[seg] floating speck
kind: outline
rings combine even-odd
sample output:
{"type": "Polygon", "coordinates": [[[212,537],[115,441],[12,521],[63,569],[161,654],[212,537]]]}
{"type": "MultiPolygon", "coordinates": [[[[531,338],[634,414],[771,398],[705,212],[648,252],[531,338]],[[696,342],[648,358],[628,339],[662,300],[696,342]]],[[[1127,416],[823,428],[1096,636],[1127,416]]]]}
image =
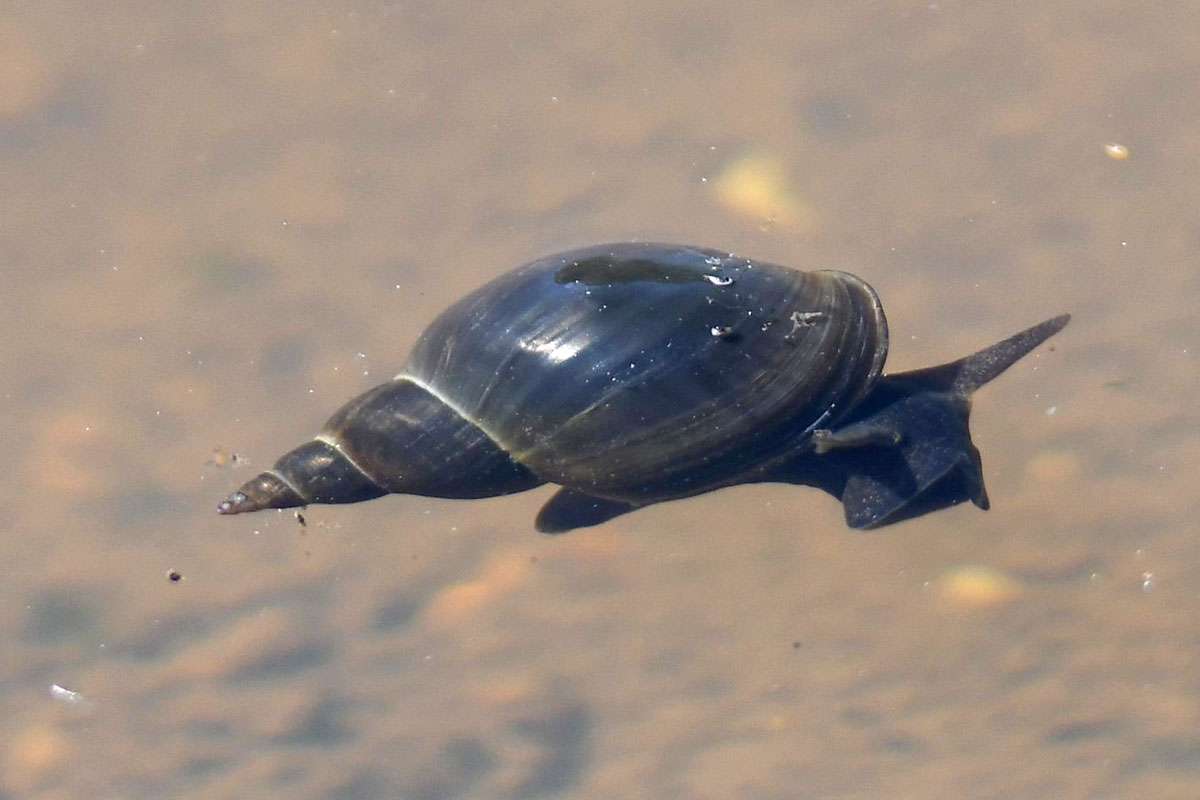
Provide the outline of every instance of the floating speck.
{"type": "Polygon", "coordinates": [[[50,696],[57,701],[66,704],[76,706],[81,706],[86,705],[86,701],[81,693],[66,688],[58,684],[52,684],[49,689],[50,696]]]}
{"type": "Polygon", "coordinates": [[[728,286],[734,283],[733,278],[725,276],[709,275],[704,275],[703,278],[708,282],[716,286],[728,286]]]}
{"type": "Polygon", "coordinates": [[[224,447],[218,446],[213,448],[210,457],[206,463],[209,466],[220,468],[230,467],[235,468],[239,468],[244,467],[250,463],[248,458],[238,453],[226,450],[224,447]]]}
{"type": "Polygon", "coordinates": [[[793,327],[788,335],[793,335],[802,328],[812,327],[825,316],[824,312],[817,311],[807,312],[793,311],[789,318],[793,327]]]}
{"type": "Polygon", "coordinates": [[[1109,142],[1104,147],[1105,154],[1111,159],[1116,160],[1127,160],[1130,154],[1129,149],[1124,145],[1114,142],[1109,142]]]}

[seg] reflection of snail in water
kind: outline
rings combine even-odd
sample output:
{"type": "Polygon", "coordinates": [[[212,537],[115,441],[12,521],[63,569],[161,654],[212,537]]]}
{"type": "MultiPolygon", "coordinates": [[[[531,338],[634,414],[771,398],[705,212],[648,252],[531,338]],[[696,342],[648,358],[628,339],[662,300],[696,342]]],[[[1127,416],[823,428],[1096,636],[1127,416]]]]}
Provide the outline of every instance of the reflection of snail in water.
{"type": "Polygon", "coordinates": [[[343,405],[315,439],[291,451],[219,505],[224,514],[319,503],[350,503],[396,492],[450,498],[479,498],[518,492],[549,482],[562,486],[536,518],[539,530],[557,532],[592,525],[642,506],[742,483],[779,481],[820,487],[842,500],[850,527],[878,527],[969,499],[987,509],[979,455],[968,434],[969,395],[1067,324],[1069,316],[1056,317],[968,357],[941,366],[882,377],[888,341],[886,320],[874,290],[856,276],[836,271],[803,272],[705,249],[657,244],[613,244],[549,256],[505,274],[459,301],[436,319],[418,340],[402,374],[343,405]]]}

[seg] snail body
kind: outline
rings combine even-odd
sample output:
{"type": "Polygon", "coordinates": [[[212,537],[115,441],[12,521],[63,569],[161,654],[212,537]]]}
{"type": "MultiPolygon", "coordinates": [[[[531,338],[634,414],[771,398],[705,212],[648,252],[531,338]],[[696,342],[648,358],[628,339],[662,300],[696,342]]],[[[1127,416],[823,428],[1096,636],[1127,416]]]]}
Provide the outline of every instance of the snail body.
{"type": "Polygon", "coordinates": [[[518,492],[549,482],[563,486],[538,516],[538,529],[554,532],[590,525],[646,505],[741,483],[773,480],[817,486],[842,499],[850,526],[873,527],[913,515],[924,503],[939,507],[969,499],[986,508],[979,459],[968,432],[969,394],[1067,323],[1064,315],[968,358],[929,370],[883,377],[889,335],[883,309],[872,287],[851,274],[834,271],[805,272],[702,248],[653,244],[611,244],[547,256],[499,277],[448,308],[421,334],[401,374],[339,408],[316,438],[286,454],[219,505],[223,514],[324,503],[356,502],[391,493],[474,499],[518,492]]]}

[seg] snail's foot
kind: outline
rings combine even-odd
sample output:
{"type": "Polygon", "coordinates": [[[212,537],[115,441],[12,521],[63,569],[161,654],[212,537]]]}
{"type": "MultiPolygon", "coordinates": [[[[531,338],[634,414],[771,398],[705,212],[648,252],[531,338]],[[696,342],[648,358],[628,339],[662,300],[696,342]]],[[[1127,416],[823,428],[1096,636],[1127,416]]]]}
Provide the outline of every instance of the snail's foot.
{"type": "Polygon", "coordinates": [[[578,528],[595,526],[621,515],[636,510],[637,506],[615,500],[588,495],[571,489],[562,488],[548,501],[537,516],[535,526],[539,532],[553,534],[564,533],[578,528]]]}

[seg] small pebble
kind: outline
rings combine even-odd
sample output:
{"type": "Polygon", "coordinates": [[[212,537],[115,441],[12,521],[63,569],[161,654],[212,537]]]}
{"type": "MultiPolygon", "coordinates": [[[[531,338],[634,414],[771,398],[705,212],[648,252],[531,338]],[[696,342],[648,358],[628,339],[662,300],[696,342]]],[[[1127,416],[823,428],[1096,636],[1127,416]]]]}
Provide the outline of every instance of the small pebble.
{"type": "Polygon", "coordinates": [[[1127,160],[1130,154],[1127,147],[1119,143],[1111,142],[1105,145],[1104,149],[1107,156],[1113,160],[1127,160]]]}
{"type": "Polygon", "coordinates": [[[761,152],[750,152],[725,165],[715,180],[716,200],[731,212],[762,221],[769,226],[776,224],[795,229],[803,230],[813,226],[814,210],[790,184],[787,167],[777,157],[761,152]]]}
{"type": "Polygon", "coordinates": [[[68,739],[56,729],[43,726],[39,726],[11,732],[7,735],[0,765],[4,770],[4,789],[7,796],[34,796],[36,787],[70,762],[70,749],[68,739]]]}
{"type": "Polygon", "coordinates": [[[940,598],[948,605],[959,609],[972,610],[996,607],[1015,600],[1022,593],[1022,586],[1016,579],[1000,571],[986,565],[960,565],[949,569],[938,579],[937,585],[940,598]]]}
{"type": "Polygon", "coordinates": [[[1081,471],[1081,463],[1079,458],[1072,452],[1061,450],[1046,450],[1034,455],[1028,462],[1025,469],[1027,477],[1038,482],[1059,482],[1074,479],[1081,471]]]}
{"type": "Polygon", "coordinates": [[[432,597],[425,611],[427,619],[436,627],[449,628],[462,623],[481,610],[495,606],[507,595],[527,583],[530,573],[530,563],[526,558],[515,555],[497,556],[485,566],[476,579],[449,585],[432,597]]]}

